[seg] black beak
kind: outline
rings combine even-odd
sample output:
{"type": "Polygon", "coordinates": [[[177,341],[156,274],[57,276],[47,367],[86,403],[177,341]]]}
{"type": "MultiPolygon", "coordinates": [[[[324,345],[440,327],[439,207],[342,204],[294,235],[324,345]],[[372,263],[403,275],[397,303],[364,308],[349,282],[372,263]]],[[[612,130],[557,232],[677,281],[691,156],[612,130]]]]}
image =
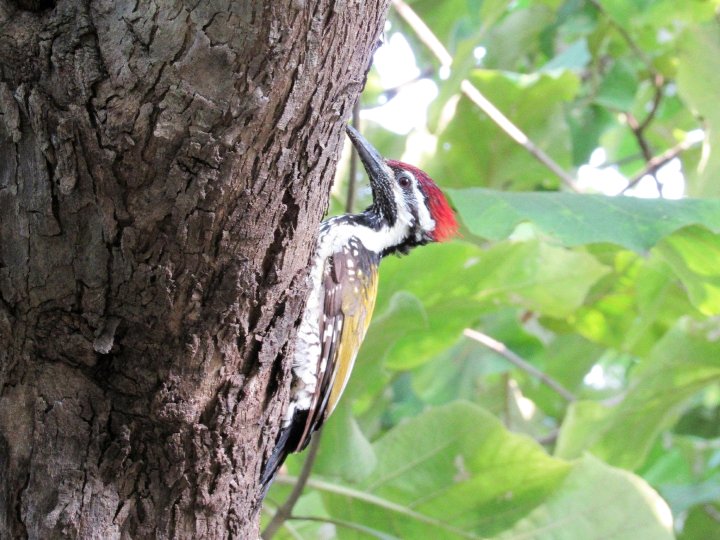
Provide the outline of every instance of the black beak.
{"type": "Polygon", "coordinates": [[[348,124],[346,128],[349,137],[362,161],[371,181],[385,177],[384,160],[377,150],[354,128],[348,124]]]}
{"type": "Polygon", "coordinates": [[[395,216],[391,179],[388,172],[389,169],[383,158],[375,148],[354,128],[347,124],[346,128],[348,135],[356,150],[367,172],[371,185],[375,206],[392,222],[394,222],[395,216]]]}

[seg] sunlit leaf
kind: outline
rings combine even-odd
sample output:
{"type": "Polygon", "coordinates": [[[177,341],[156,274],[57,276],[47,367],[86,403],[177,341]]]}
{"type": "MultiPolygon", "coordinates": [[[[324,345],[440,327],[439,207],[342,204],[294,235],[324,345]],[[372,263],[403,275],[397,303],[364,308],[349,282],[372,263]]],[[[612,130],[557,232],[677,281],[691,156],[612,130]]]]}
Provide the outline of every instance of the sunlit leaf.
{"type": "Polygon", "coordinates": [[[679,201],[653,200],[564,193],[507,193],[477,188],[448,190],[465,224],[473,234],[492,240],[507,238],[521,222],[530,222],[541,231],[568,246],[605,242],[613,243],[640,252],[645,252],[667,235],[683,227],[694,224],[700,224],[714,231],[720,231],[720,201],[713,200],[689,199],[679,201]]]}
{"type": "Polygon", "coordinates": [[[657,246],[656,250],[670,266],[686,288],[690,299],[701,312],[707,315],[720,315],[720,272],[718,272],[718,261],[720,261],[720,236],[698,227],[693,227],[682,230],[665,239],[657,246]]]}
{"type": "Polygon", "coordinates": [[[386,353],[386,366],[393,369],[409,369],[425,362],[454,342],[464,328],[471,324],[484,312],[501,303],[506,302],[557,317],[567,316],[580,306],[590,288],[608,270],[590,255],[534,241],[504,243],[484,251],[470,244],[457,242],[453,244],[428,246],[404,259],[383,262],[380,297],[378,303],[379,310],[383,309],[386,295],[399,291],[407,291],[421,302],[427,315],[427,326],[407,331],[400,335],[389,332],[381,340],[395,341],[386,353]]]}
{"type": "Polygon", "coordinates": [[[594,402],[578,402],[571,406],[562,428],[556,451],[557,455],[566,458],[580,455],[585,448],[610,464],[630,469],[639,468],[659,433],[676,419],[681,406],[692,396],[707,385],[720,381],[720,344],[717,322],[700,323],[685,318],[658,343],[649,356],[634,371],[630,388],[617,404],[605,404],[594,402]]]}
{"type": "Polygon", "coordinates": [[[678,77],[678,92],[686,100],[696,113],[702,116],[707,124],[707,143],[704,149],[704,155],[695,174],[691,177],[690,192],[697,196],[720,196],[720,184],[716,181],[720,173],[720,112],[717,107],[716,93],[712,90],[720,85],[720,29],[713,23],[692,28],[684,33],[679,56],[678,77]]]}
{"type": "MultiPolygon", "coordinates": [[[[374,445],[379,460],[377,470],[362,485],[350,487],[316,480],[309,485],[322,492],[328,513],[401,538],[503,538],[566,539],[587,538],[626,538],[655,540],[671,538],[668,507],[642,480],[590,458],[571,463],[549,457],[531,439],[506,432],[497,420],[483,410],[465,403],[458,403],[430,410],[394,429],[374,445]]],[[[340,538],[362,538],[353,530],[337,530],[340,538]]]]}

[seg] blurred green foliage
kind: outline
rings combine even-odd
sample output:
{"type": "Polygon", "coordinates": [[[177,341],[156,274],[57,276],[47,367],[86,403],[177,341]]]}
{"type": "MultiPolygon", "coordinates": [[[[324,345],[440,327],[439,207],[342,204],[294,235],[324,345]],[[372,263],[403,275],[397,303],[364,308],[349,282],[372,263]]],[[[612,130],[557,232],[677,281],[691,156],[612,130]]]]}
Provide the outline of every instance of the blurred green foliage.
{"type": "MultiPolygon", "coordinates": [[[[419,0],[408,2],[454,57],[449,77],[412,27],[391,7],[389,35],[401,32],[411,45],[421,72],[439,87],[422,132],[436,144],[420,164],[448,193],[463,223],[461,239],[415,250],[410,256],[383,261],[375,316],[341,406],[327,424],[313,474],[299,502],[278,537],[287,538],[663,539],[702,540],[720,537],[720,200],[711,199],[720,194],[720,31],[717,0],[419,0]],[[674,201],[591,194],[604,189],[602,183],[582,187],[583,194],[567,193],[560,180],[459,92],[462,79],[467,79],[573,177],[598,147],[604,149],[607,169],[631,179],[647,169],[650,159],[672,150],[679,157],[689,199],[674,201]],[[577,397],[570,401],[488,348],[462,335],[467,327],[492,336],[577,397]],[[701,144],[686,144],[688,134],[704,136],[701,144]]],[[[362,128],[384,155],[400,159],[413,143],[368,122],[362,128]]],[[[305,459],[303,454],[288,459],[287,474],[276,481],[266,505],[270,512],[284,500],[305,459]]],[[[374,108],[391,95],[372,71],[362,108],[374,108]]],[[[332,211],[342,211],[348,168],[340,169],[332,211]]],[[[361,189],[358,208],[369,201],[361,189]]]]}

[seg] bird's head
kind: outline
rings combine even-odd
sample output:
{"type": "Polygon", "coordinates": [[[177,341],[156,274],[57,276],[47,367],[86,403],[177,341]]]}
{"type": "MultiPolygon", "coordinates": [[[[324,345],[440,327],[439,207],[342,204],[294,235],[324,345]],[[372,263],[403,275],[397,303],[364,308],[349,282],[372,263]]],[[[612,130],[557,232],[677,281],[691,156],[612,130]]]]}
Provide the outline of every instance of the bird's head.
{"type": "Polygon", "coordinates": [[[452,238],[457,232],[458,226],[454,213],[440,189],[426,173],[411,165],[398,161],[384,159],[379,153],[357,130],[348,125],[347,132],[362,161],[370,180],[373,197],[373,203],[368,212],[378,218],[378,226],[386,227],[389,240],[387,251],[398,251],[405,252],[412,247],[434,241],[442,241],[452,238]]]}

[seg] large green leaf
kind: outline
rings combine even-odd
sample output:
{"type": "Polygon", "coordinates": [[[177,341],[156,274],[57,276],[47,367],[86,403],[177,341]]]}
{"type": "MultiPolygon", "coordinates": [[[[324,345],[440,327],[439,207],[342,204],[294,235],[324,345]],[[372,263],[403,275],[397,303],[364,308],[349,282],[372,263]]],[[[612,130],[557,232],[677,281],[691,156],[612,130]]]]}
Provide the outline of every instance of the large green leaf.
{"type": "Polygon", "coordinates": [[[508,238],[520,223],[529,222],[543,233],[558,240],[567,246],[606,242],[616,244],[640,252],[646,252],[665,236],[685,226],[696,224],[702,225],[716,232],[720,231],[720,201],[687,199],[678,201],[656,200],[563,193],[508,193],[478,188],[448,190],[463,222],[474,235],[493,240],[508,238]]]}
{"type": "MultiPolygon", "coordinates": [[[[469,243],[457,242],[451,244],[427,246],[406,258],[386,260],[382,265],[378,313],[382,318],[388,297],[400,291],[405,291],[421,302],[427,317],[427,325],[405,328],[402,333],[384,332],[379,325],[373,332],[379,332],[378,339],[392,346],[383,349],[387,366],[396,369],[408,369],[419,365],[453,344],[465,327],[471,326],[480,315],[501,303],[509,303],[555,317],[566,317],[581,305],[590,288],[608,271],[589,254],[565,249],[532,240],[527,242],[505,242],[485,251],[469,243]]],[[[368,346],[369,350],[378,350],[372,340],[368,346]]],[[[361,361],[366,352],[361,352],[361,361]]]]}
{"type": "MultiPolygon", "coordinates": [[[[457,402],[448,406],[431,409],[395,428],[373,445],[379,462],[372,475],[360,484],[344,485],[313,479],[308,486],[322,492],[327,513],[333,518],[360,524],[370,530],[399,538],[488,539],[510,539],[603,538],[645,540],[672,538],[666,505],[643,481],[626,472],[621,472],[589,457],[572,463],[549,457],[541,447],[528,438],[510,433],[491,415],[468,403],[457,402]]],[[[367,534],[350,528],[337,528],[338,538],[368,538],[367,534]]]]}
{"type": "Polygon", "coordinates": [[[638,366],[633,374],[630,388],[620,402],[614,405],[606,405],[596,402],[579,402],[571,405],[560,433],[555,455],[566,458],[576,457],[588,450],[608,463],[634,470],[642,464],[660,431],[670,426],[688,399],[699,391],[720,380],[720,343],[717,339],[717,322],[711,321],[702,323],[689,319],[684,319],[658,343],[649,356],[638,366]]]}
{"type": "Polygon", "coordinates": [[[609,467],[600,461],[588,456],[576,463],[561,488],[542,505],[508,531],[498,536],[498,540],[539,539],[565,540],[590,539],[635,540],[649,539],[656,540],[675,538],[672,532],[672,516],[665,502],[642,480],[625,471],[609,467]]]}
{"type": "Polygon", "coordinates": [[[546,6],[536,3],[524,9],[514,10],[492,28],[484,44],[487,50],[485,65],[491,68],[509,71],[517,70],[519,62],[529,53],[540,47],[538,36],[553,21],[553,11],[546,6]]]}
{"type": "Polygon", "coordinates": [[[326,476],[339,477],[348,481],[358,481],[368,476],[375,467],[377,459],[369,442],[359,428],[351,412],[351,408],[347,399],[341,401],[336,410],[323,427],[322,436],[322,443],[319,449],[314,470],[326,476]],[[347,467],[347,462],[353,462],[353,467],[347,467]]]}

